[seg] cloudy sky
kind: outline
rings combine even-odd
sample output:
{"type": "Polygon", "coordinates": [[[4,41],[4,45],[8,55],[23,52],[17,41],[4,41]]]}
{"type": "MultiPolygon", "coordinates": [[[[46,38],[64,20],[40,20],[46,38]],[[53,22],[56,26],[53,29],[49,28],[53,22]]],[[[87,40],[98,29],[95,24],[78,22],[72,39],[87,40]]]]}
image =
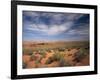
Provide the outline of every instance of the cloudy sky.
{"type": "Polygon", "coordinates": [[[46,12],[41,12],[27,11],[23,11],[23,40],[25,41],[40,40],[47,41],[45,40],[50,41],[55,41],[59,40],[74,41],[85,40],[89,40],[89,14],[72,13],[62,13],[46,12]]]}

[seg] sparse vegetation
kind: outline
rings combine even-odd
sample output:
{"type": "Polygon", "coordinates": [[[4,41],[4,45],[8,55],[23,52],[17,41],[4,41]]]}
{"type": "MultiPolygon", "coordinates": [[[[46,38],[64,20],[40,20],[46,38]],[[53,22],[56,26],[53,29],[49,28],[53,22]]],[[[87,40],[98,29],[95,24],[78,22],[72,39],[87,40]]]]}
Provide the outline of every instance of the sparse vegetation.
{"type": "MultiPolygon", "coordinates": [[[[89,42],[84,41],[82,42],[83,41],[79,42],[78,41],[76,42],[53,42],[49,43],[51,42],[45,43],[34,43],[36,44],[30,43],[28,45],[28,43],[24,45],[24,42],[23,45],[23,67],[24,69],[28,68],[32,68],[47,67],[61,67],[74,66],[79,65],[77,66],[85,65],[83,66],[88,65],[86,62],[83,63],[82,61],[86,61],[85,59],[88,55],[89,57],[89,42]]],[[[87,59],[87,62],[89,62],[89,59],[87,59]]]]}

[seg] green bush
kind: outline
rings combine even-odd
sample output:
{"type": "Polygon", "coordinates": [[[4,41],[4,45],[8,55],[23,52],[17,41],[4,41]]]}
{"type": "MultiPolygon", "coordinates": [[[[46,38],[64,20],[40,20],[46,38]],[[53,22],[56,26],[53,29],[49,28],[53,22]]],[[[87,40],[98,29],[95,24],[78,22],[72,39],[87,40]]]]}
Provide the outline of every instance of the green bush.
{"type": "Polygon", "coordinates": [[[54,61],[60,61],[60,60],[62,56],[60,53],[56,53],[46,61],[46,64],[50,64],[51,63],[54,61]]]}
{"type": "Polygon", "coordinates": [[[58,48],[58,51],[65,51],[66,48],[58,48]]]}
{"type": "Polygon", "coordinates": [[[33,50],[23,49],[23,54],[30,55],[34,54],[33,53],[33,50]]]}
{"type": "Polygon", "coordinates": [[[72,66],[71,65],[68,61],[65,61],[62,57],[59,62],[60,62],[60,67],[68,66],[72,66]]]}
{"type": "Polygon", "coordinates": [[[78,61],[78,62],[86,56],[89,52],[89,51],[84,48],[81,48],[74,56],[76,61],[78,61]]]}
{"type": "Polygon", "coordinates": [[[58,61],[60,63],[60,67],[66,66],[70,66],[72,65],[68,62],[64,60],[64,54],[61,52],[57,53],[55,53],[52,58],[51,56],[46,62],[46,64],[49,64],[55,61],[58,61]]]}

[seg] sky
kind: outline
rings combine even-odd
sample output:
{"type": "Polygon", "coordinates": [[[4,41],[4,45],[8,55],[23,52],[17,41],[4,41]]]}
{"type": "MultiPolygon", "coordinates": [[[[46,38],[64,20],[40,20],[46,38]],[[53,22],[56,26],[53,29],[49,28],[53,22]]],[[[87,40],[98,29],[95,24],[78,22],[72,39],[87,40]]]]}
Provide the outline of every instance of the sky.
{"type": "Polygon", "coordinates": [[[23,21],[22,19],[23,27],[23,31],[22,33],[24,42],[25,41],[58,41],[62,40],[67,41],[80,41],[89,40],[89,14],[75,13],[69,13],[65,12],[67,13],[53,12],[45,12],[29,11],[23,11],[23,21]]]}

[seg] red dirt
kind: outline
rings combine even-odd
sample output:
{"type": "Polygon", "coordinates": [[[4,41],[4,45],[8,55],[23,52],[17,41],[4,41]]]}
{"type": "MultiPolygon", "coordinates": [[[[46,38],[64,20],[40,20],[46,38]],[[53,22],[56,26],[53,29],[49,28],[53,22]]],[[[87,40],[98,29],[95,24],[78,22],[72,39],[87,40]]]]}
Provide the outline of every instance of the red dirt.
{"type": "Polygon", "coordinates": [[[49,67],[59,67],[59,62],[57,61],[56,61],[52,62],[53,63],[46,65],[49,67]]]}
{"type": "MultiPolygon", "coordinates": [[[[23,62],[26,63],[26,68],[35,68],[40,67],[38,68],[43,67],[59,67],[60,66],[60,62],[58,61],[54,61],[49,64],[46,64],[46,61],[50,58],[54,56],[52,55],[56,54],[52,51],[50,52],[46,52],[45,57],[43,58],[41,57],[43,56],[38,53],[34,54],[34,60],[30,60],[31,58],[31,56],[29,55],[23,55],[23,62]],[[35,61],[40,61],[40,62],[36,64],[35,61]]],[[[89,61],[90,63],[89,59],[89,55],[88,55],[81,59],[80,60],[79,62],[74,61],[75,57],[74,55],[78,52],[78,49],[71,49],[70,51],[66,51],[63,53],[61,53],[65,55],[63,57],[66,63],[67,61],[70,65],[71,63],[71,66],[84,66],[89,65],[89,61]]]]}
{"type": "Polygon", "coordinates": [[[35,61],[31,61],[27,63],[27,68],[35,68],[36,66],[35,61]]]}
{"type": "Polygon", "coordinates": [[[28,63],[30,60],[31,56],[29,55],[23,55],[23,57],[22,58],[24,63],[28,63]]]}

